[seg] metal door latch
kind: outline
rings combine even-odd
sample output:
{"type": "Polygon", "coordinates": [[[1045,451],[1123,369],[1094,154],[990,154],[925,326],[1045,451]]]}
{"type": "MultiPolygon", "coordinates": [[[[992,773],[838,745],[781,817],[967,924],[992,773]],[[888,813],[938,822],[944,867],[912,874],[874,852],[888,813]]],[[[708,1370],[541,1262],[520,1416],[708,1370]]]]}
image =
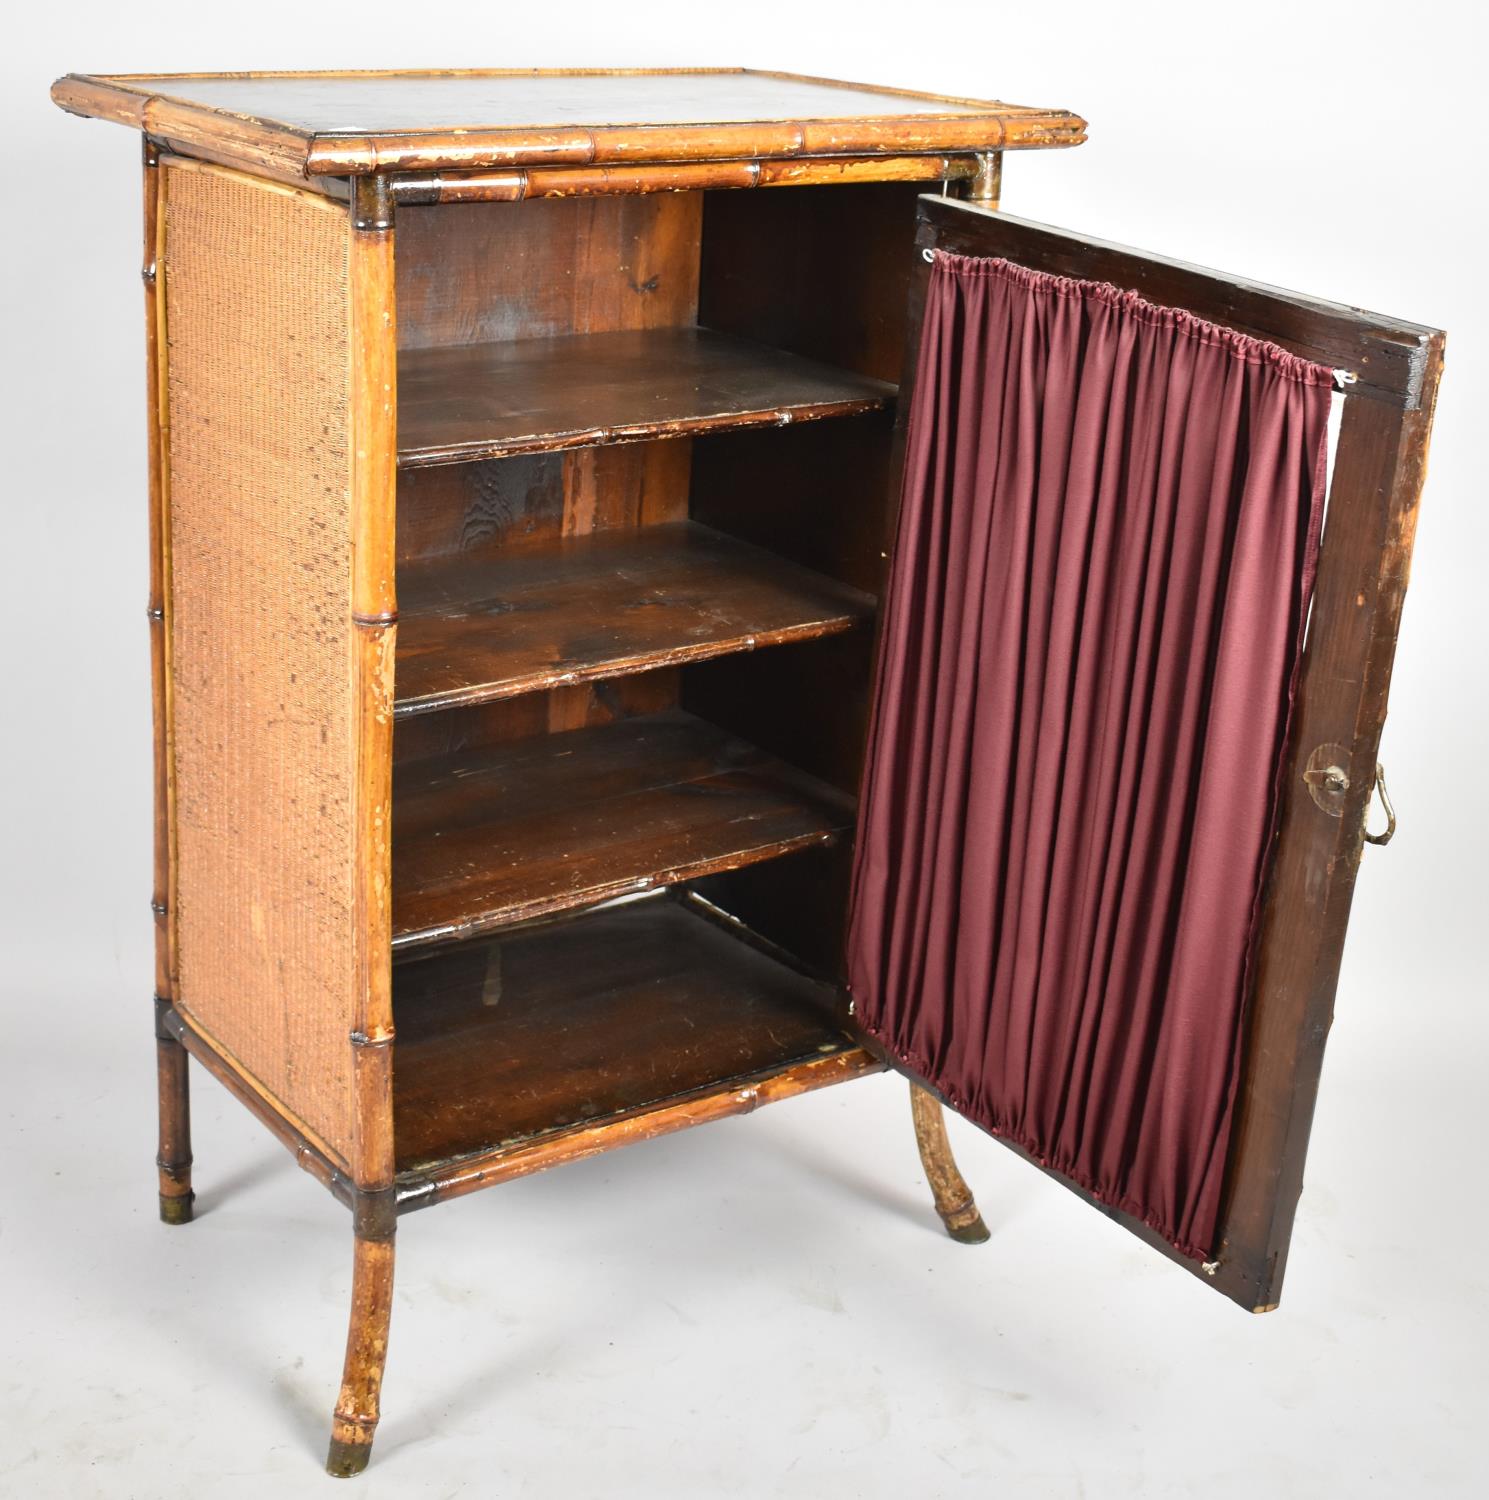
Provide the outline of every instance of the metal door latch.
{"type": "MultiPolygon", "coordinates": [[[[1331,743],[1318,746],[1311,754],[1303,773],[1303,778],[1316,805],[1332,817],[1342,817],[1346,795],[1351,784],[1347,769],[1350,756],[1346,746],[1331,743]]],[[[1388,844],[1396,831],[1397,819],[1387,790],[1383,766],[1376,763],[1373,786],[1387,815],[1387,825],[1381,833],[1374,833],[1364,830],[1364,839],[1371,844],[1382,845],[1388,844]]]]}
{"type": "Polygon", "coordinates": [[[1316,805],[1332,817],[1341,817],[1343,810],[1344,799],[1351,783],[1346,769],[1350,754],[1345,746],[1330,743],[1318,746],[1311,754],[1303,773],[1303,778],[1316,805]]]}

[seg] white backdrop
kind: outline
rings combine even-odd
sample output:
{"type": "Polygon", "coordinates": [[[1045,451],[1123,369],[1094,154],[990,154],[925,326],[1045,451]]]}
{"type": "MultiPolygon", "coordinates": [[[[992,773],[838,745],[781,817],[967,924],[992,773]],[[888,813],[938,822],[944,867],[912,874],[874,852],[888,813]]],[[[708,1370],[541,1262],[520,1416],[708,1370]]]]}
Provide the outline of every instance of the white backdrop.
{"type": "Polygon", "coordinates": [[[538,1178],[405,1223],[383,1427],[365,1495],[889,1496],[1470,1495],[1485,1492],[1486,1229],[1485,740],[1485,321],[1478,13],[1452,4],[1065,4],[1028,15],[952,0],[914,11],[833,5],[438,5],[125,7],[76,1],[9,12],[0,118],[12,163],[3,244],[5,732],[1,738],[5,1191],[0,1196],[0,1330],[13,1347],[0,1370],[0,1491],[29,1496],[312,1495],[339,1366],[349,1260],[346,1218],[222,1092],[196,1074],[199,1222],[180,1232],[154,1222],[145,519],[137,139],[123,128],[66,117],[45,96],[60,72],[399,66],[744,64],[1074,109],[1091,119],[1091,142],[1074,152],[1009,155],[1003,204],[1013,212],[1449,329],[1448,361],[1383,753],[1402,824],[1393,846],[1366,850],[1284,1307],[1248,1320],[967,1127],[954,1137],[995,1235],[980,1251],[939,1239],[915,1161],[902,1085],[881,1079],[538,1178]]]}

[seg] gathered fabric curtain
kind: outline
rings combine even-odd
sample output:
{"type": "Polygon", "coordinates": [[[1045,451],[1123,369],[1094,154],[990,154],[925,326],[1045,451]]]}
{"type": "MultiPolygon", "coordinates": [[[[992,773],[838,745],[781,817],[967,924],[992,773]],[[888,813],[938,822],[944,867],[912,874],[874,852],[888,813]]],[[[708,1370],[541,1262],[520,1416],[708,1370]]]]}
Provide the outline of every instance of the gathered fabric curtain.
{"type": "Polygon", "coordinates": [[[858,828],[848,942],[848,974],[858,1020],[883,1046],[966,1115],[1109,1205],[1136,1216],[1188,1256],[1212,1258],[1233,1107],[1245,994],[1323,509],[1331,372],[1276,347],[1104,284],[1057,277],[1004,262],[937,252],[930,272],[858,828]]]}

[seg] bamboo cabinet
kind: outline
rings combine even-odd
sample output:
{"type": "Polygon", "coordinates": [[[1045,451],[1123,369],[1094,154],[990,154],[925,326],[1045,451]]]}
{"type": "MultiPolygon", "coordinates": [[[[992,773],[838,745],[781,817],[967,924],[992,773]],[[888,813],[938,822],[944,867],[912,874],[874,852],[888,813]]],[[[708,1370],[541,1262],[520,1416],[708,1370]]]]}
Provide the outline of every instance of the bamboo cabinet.
{"type": "Polygon", "coordinates": [[[1085,123],[1067,112],[909,94],[778,74],[720,71],[622,74],[450,73],[65,77],[52,91],[60,106],[142,131],[150,426],[150,628],[155,714],[155,1030],[160,1071],[160,1216],[180,1226],[193,1214],[187,1056],[227,1087],[350,1212],[356,1266],[344,1382],[335,1408],[330,1471],[356,1473],[370,1454],[388,1329],[396,1223],[405,1214],[511,1178],[886,1068],[910,1073],[914,1128],[938,1211],[958,1240],[988,1236],[948,1150],[937,1087],[860,1030],[842,982],[845,911],[881,596],[888,572],[928,256],[939,249],[1110,282],[1339,369],[1347,395],[1245,1011],[1217,1249],[1207,1262],[1180,1254],[1138,1218],[1087,1197],[1208,1286],[1259,1312],[1278,1300],[1353,881],[1361,853],[1443,340],[1436,333],[1015,220],[997,210],[1003,153],[1079,145],[1085,123]]]}

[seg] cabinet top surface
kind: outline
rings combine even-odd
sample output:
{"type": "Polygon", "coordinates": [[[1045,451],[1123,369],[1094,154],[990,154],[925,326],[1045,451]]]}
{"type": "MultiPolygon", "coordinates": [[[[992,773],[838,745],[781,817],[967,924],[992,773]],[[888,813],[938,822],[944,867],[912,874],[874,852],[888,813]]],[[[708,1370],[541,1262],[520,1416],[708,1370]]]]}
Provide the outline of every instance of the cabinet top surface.
{"type": "Polygon", "coordinates": [[[970,151],[1079,144],[1085,123],[1067,110],[1034,108],[752,70],[506,71],[118,75],[67,75],[52,88],[56,103],[76,113],[121,121],[183,147],[207,148],[255,166],[315,175],[552,164],[970,151]]]}

